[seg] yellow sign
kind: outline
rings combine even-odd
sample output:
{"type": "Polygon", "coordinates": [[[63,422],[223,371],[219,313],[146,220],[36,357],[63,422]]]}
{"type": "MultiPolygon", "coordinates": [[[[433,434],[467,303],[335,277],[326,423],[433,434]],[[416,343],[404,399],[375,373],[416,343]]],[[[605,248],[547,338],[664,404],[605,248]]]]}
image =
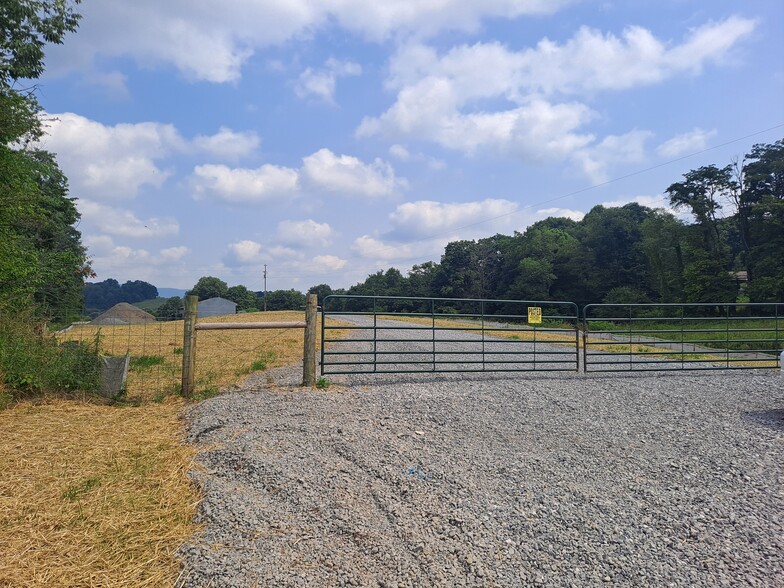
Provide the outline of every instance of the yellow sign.
{"type": "Polygon", "coordinates": [[[528,323],[533,324],[538,324],[542,322],[542,311],[541,307],[528,307],[528,323]]]}

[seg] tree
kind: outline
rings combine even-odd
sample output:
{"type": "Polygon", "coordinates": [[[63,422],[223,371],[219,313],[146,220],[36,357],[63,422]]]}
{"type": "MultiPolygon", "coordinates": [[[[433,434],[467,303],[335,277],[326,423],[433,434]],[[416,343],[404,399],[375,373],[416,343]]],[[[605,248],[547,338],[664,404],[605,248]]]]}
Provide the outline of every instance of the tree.
{"type": "Polygon", "coordinates": [[[250,291],[243,285],[237,285],[235,286],[229,287],[226,293],[226,298],[236,303],[238,310],[244,310],[255,309],[257,300],[255,292],[250,291]]]}
{"type": "Polygon", "coordinates": [[[185,294],[197,296],[200,301],[216,297],[221,297],[226,298],[228,294],[228,286],[225,282],[216,277],[210,276],[205,276],[200,278],[191,290],[185,294]]]}
{"type": "Polygon", "coordinates": [[[748,227],[749,257],[748,261],[749,279],[748,293],[752,301],[763,302],[784,301],[784,138],[772,144],[756,144],[746,158],[747,162],[743,168],[743,188],[740,198],[739,214],[745,214],[748,227]]]}
{"type": "Polygon", "coordinates": [[[37,79],[44,71],[44,48],[47,43],[61,44],[66,33],[75,31],[81,16],[75,12],[73,5],[79,4],[82,0],[3,0],[0,4],[0,85],[7,86],[19,79],[37,79]]]}
{"type": "Polygon", "coordinates": [[[166,320],[175,320],[183,317],[184,309],[184,300],[177,296],[169,298],[155,311],[155,315],[160,318],[166,320]]]}
{"type": "Polygon", "coordinates": [[[302,310],[306,302],[306,298],[304,294],[294,289],[288,290],[276,290],[267,293],[266,297],[268,310],[302,310]]]}
{"type": "Polygon", "coordinates": [[[92,274],[78,231],[73,227],[79,218],[73,199],[69,198],[67,182],[51,154],[29,147],[41,135],[40,109],[32,89],[18,90],[15,86],[20,79],[37,79],[43,71],[44,46],[48,43],[61,43],[66,33],[75,30],[80,16],[71,7],[77,3],[63,0],[3,0],[0,4],[0,303],[36,307],[59,315],[69,308],[81,307],[83,279],[92,274]]]}
{"type": "Polygon", "coordinates": [[[332,288],[327,284],[318,284],[320,285],[312,286],[308,291],[309,294],[315,293],[317,296],[319,304],[322,304],[325,298],[333,294],[334,292],[332,288]]]}

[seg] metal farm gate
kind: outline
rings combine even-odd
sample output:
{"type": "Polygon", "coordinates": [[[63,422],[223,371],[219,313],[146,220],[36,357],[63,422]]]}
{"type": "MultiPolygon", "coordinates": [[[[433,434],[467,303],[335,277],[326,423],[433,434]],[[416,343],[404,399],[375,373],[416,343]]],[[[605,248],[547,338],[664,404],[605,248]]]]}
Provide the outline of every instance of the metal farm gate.
{"type": "Polygon", "coordinates": [[[743,304],[708,303],[704,304],[590,304],[583,308],[583,363],[585,372],[744,369],[777,368],[784,343],[784,304],[743,304]]]}
{"type": "Polygon", "coordinates": [[[577,306],[571,302],[453,299],[405,297],[331,295],[322,301],[321,341],[321,375],[340,374],[450,372],[578,371],[579,367],[579,315],[577,306]]]}

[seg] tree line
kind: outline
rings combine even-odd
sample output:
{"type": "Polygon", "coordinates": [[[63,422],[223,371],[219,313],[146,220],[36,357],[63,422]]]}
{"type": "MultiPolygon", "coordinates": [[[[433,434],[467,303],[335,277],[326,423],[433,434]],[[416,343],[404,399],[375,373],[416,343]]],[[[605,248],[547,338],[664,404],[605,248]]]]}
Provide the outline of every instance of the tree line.
{"type": "Polygon", "coordinates": [[[462,240],[449,243],[439,261],[415,265],[405,276],[394,267],[376,272],[347,290],[334,290],[325,283],[310,289],[322,297],[334,293],[357,295],[573,301],[580,305],[591,303],[637,303],[784,302],[784,139],[774,143],[755,145],[743,160],[720,167],[711,164],[691,171],[665,189],[663,198],[677,211],[690,212],[694,222],[684,222],[669,212],[632,203],[619,207],[594,206],[580,222],[565,218],[547,218],[511,235],[500,234],[477,240],[462,240]]]}

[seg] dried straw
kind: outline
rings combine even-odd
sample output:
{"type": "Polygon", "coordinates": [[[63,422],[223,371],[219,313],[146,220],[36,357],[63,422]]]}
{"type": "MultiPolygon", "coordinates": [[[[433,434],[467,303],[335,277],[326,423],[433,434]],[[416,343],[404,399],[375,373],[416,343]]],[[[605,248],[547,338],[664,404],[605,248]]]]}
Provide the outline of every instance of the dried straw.
{"type": "Polygon", "coordinates": [[[180,568],[175,553],[179,545],[198,529],[192,522],[199,494],[186,476],[195,451],[182,443],[181,400],[130,408],[101,406],[79,402],[56,400],[38,404],[22,403],[0,413],[0,564],[0,586],[106,586],[125,587],[172,586],[180,568]]]}

